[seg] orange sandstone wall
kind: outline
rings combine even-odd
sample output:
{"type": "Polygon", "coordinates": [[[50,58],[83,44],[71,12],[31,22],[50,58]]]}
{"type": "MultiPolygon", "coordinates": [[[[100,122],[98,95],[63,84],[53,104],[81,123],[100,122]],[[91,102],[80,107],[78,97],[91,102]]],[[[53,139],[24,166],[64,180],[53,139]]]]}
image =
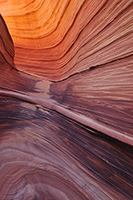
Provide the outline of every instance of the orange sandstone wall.
{"type": "Polygon", "coordinates": [[[131,21],[132,17],[132,0],[107,0],[63,0],[45,0],[33,1],[29,0],[25,1],[9,0],[11,1],[0,1],[0,10],[6,22],[9,29],[15,45],[15,64],[18,69],[29,73],[47,78],[51,80],[60,80],[66,78],[75,73],[88,69],[93,66],[97,66],[117,60],[132,55],[132,37],[131,33],[132,29],[132,25],[131,21]]]}

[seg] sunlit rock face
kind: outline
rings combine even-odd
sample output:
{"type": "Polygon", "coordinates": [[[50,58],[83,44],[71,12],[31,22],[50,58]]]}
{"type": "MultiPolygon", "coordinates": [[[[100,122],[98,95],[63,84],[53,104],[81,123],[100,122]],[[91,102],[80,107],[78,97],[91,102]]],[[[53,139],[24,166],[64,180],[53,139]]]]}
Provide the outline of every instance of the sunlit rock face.
{"type": "Polygon", "coordinates": [[[121,200],[132,199],[133,195],[132,188],[132,152],[133,140],[132,136],[133,124],[132,114],[133,100],[133,60],[132,55],[133,49],[131,33],[132,29],[131,19],[132,17],[132,5],[130,0],[120,1],[88,0],[84,1],[80,0],[41,1],[10,1],[1,0],[0,3],[0,12],[3,14],[0,17],[0,200],[28,200],[32,199],[45,200],[89,200],[94,199],[107,200],[111,199],[116,200],[121,200]]]}
{"type": "Polygon", "coordinates": [[[117,60],[127,56],[131,55],[132,51],[131,18],[132,20],[132,0],[88,0],[39,0],[35,1],[31,0],[24,1],[12,0],[0,2],[0,11],[3,15],[9,29],[15,45],[15,61],[16,67],[22,71],[41,76],[46,77],[51,80],[60,80],[66,78],[75,73],[88,69],[93,66],[97,66],[117,60]]]}

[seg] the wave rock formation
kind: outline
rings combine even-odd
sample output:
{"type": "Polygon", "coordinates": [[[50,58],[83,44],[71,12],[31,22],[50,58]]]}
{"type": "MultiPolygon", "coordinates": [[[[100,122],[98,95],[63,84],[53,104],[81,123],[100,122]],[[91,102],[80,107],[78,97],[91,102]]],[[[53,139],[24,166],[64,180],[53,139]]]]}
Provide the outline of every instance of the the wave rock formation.
{"type": "Polygon", "coordinates": [[[133,5],[131,0],[28,0],[24,1],[12,0],[0,0],[0,47],[0,200],[124,200],[133,199],[132,177],[133,159],[132,150],[133,142],[133,51],[133,22],[132,18],[133,14],[133,5]]]}

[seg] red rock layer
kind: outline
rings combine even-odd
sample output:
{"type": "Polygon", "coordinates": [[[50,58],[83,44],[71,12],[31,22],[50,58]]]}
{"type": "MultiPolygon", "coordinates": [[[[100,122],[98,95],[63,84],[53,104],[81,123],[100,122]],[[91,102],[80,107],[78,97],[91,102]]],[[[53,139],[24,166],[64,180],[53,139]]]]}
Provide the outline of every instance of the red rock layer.
{"type": "Polygon", "coordinates": [[[14,48],[12,40],[10,35],[8,31],[5,23],[3,19],[0,14],[0,86],[1,88],[10,89],[12,90],[13,89],[24,91],[33,91],[33,89],[35,85],[35,81],[31,80],[34,79],[30,77],[30,80],[28,77],[30,76],[26,76],[24,77],[22,73],[21,73],[15,68],[14,61],[14,48]],[[27,87],[26,89],[26,85],[29,85],[28,89],[27,87]]]}
{"type": "Polygon", "coordinates": [[[0,128],[1,132],[0,143],[0,197],[3,200],[18,199],[22,200],[35,199],[57,199],[61,200],[67,199],[74,200],[101,199],[132,199],[132,188],[131,184],[132,166],[131,147],[115,140],[113,140],[94,130],[83,126],[60,114],[42,107],[38,105],[34,105],[30,103],[10,97],[7,98],[0,96],[0,121],[1,123],[0,128]],[[8,109],[8,113],[4,111],[8,109]]]}
{"type": "Polygon", "coordinates": [[[132,54],[132,37],[131,33],[132,29],[132,0],[107,0],[72,0],[50,1],[46,0],[21,2],[16,0],[15,2],[9,1],[4,1],[0,3],[1,7],[0,10],[4,17],[9,28],[15,44],[15,59],[16,67],[21,70],[29,73],[45,77],[51,80],[61,80],[75,73],[88,69],[93,66],[98,66],[128,56],[132,54]]]}
{"type": "Polygon", "coordinates": [[[72,76],[66,80],[54,83],[50,86],[51,97],[66,108],[73,111],[86,120],[86,124],[85,125],[89,124],[89,120],[93,120],[93,127],[102,132],[119,140],[129,144],[133,145],[132,131],[133,129],[133,118],[132,120],[133,112],[132,108],[133,106],[133,57],[129,56],[118,60],[92,69],[72,76]]]}
{"type": "Polygon", "coordinates": [[[8,30],[4,21],[2,17],[1,16],[0,14],[0,62],[1,66],[0,68],[1,70],[2,66],[4,71],[7,67],[4,65],[10,65],[11,68],[14,67],[13,56],[14,58],[14,52],[13,43],[10,35],[9,34],[8,30]]]}
{"type": "Polygon", "coordinates": [[[16,55],[15,60],[17,67],[24,71],[46,77],[52,80],[62,80],[55,83],[38,78],[16,70],[13,59],[14,53],[13,43],[2,17],[0,15],[0,136],[0,199],[3,200],[55,199],[62,200],[121,199],[132,199],[133,195],[132,190],[132,146],[133,142],[132,137],[133,122],[132,117],[132,112],[133,96],[132,89],[133,83],[131,35],[130,32],[131,28],[130,24],[131,16],[131,1],[75,1],[51,1],[29,1],[22,3],[15,1],[3,1],[0,4],[11,33],[15,42],[16,55]],[[48,9],[44,10],[46,4],[48,9]],[[72,12],[73,8],[76,12],[72,12]],[[36,23],[34,19],[38,19],[36,23]],[[36,33],[33,35],[29,33],[36,33]]]}

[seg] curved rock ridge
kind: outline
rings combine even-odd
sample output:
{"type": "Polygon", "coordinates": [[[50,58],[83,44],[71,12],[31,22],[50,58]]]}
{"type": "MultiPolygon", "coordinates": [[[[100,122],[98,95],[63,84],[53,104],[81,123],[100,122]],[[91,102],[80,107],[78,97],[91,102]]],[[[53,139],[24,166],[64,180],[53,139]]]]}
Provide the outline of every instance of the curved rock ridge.
{"type": "Polygon", "coordinates": [[[89,119],[86,124],[89,124],[89,120],[93,120],[95,124],[91,124],[90,126],[102,132],[123,142],[133,145],[133,117],[133,109],[132,111],[133,103],[133,57],[130,56],[123,59],[112,62],[108,64],[102,65],[97,68],[93,68],[84,72],[74,75],[67,79],[50,85],[50,92],[51,98],[55,100],[62,105],[67,109],[77,113],[78,117],[81,116],[85,120],[89,119]]]}
{"type": "Polygon", "coordinates": [[[14,66],[14,60],[13,62],[14,55],[14,51],[13,42],[9,33],[6,25],[1,15],[0,16],[0,65],[1,63],[0,68],[1,69],[3,64],[3,67],[4,65],[3,70],[6,68],[5,65],[10,65],[11,68],[15,67],[14,66]]]}
{"type": "Polygon", "coordinates": [[[131,168],[132,162],[131,147],[117,141],[105,137],[100,133],[94,130],[81,126],[70,119],[51,110],[30,103],[15,99],[11,97],[7,98],[0,96],[1,119],[0,162],[1,166],[0,173],[0,198],[3,199],[59,199],[68,199],[75,200],[79,199],[83,200],[92,199],[128,199],[132,198],[132,185],[131,176],[132,172],[131,168]],[[8,108],[8,112],[4,112],[6,108],[8,108]]]}
{"type": "Polygon", "coordinates": [[[14,62],[14,46],[13,42],[9,33],[6,25],[1,15],[0,16],[0,88],[6,91],[7,93],[11,91],[18,92],[25,94],[30,94],[35,93],[39,95],[37,96],[42,96],[42,94],[45,96],[47,96],[47,94],[49,86],[49,81],[43,81],[27,74],[25,73],[23,73],[17,70],[15,65],[14,62]],[[44,84],[45,82],[45,86],[44,88],[44,84]]]}
{"type": "MultiPolygon", "coordinates": [[[[63,81],[51,84],[49,81],[40,80],[32,76],[27,75],[22,73],[18,71],[14,68],[13,57],[13,45],[8,32],[4,35],[1,30],[1,39],[3,36],[3,41],[5,40],[5,36],[7,36],[10,45],[6,49],[6,42],[3,46],[2,52],[4,52],[2,55],[7,58],[3,63],[3,67],[0,68],[1,72],[1,85],[5,90],[0,92],[1,96],[2,94],[10,96],[11,95],[17,98],[20,98],[30,102],[36,103],[51,109],[53,109],[62,114],[79,122],[86,126],[88,126],[104,133],[105,134],[128,144],[133,145],[132,132],[132,123],[133,85],[133,79],[132,56],[128,56],[118,60],[86,71],[75,75],[63,81]],[[11,48],[10,65],[8,59],[8,52],[11,48]],[[8,80],[4,78],[8,75],[8,80]],[[21,91],[20,95],[16,92],[20,92],[21,91]],[[54,100],[50,100],[51,97],[54,100]],[[11,91],[10,93],[9,88],[11,91]]],[[[5,27],[4,21],[2,26],[5,27]]]]}
{"type": "Polygon", "coordinates": [[[90,69],[90,67],[98,66],[123,58],[132,54],[133,47],[132,42],[132,0],[107,0],[65,0],[51,1],[47,0],[33,1],[30,0],[25,2],[17,0],[13,1],[0,1],[0,11],[3,15],[6,21],[15,45],[15,63],[17,68],[23,71],[55,81],[64,79],[75,73],[90,69]]]}
{"type": "Polygon", "coordinates": [[[3,1],[0,2],[0,9],[3,14],[15,44],[13,43],[4,21],[0,15],[0,200],[27,200],[31,199],[44,200],[51,200],[55,199],[60,200],[111,200],[125,200],[132,199],[133,195],[132,188],[132,168],[133,162],[132,155],[133,137],[132,139],[133,121],[132,116],[133,94],[133,66],[131,36],[131,1],[47,1],[49,0],[41,1],[3,1]],[[15,65],[14,62],[14,44],[15,46],[15,65]],[[65,52],[62,58],[58,57],[62,53],[65,52]],[[62,61],[68,64],[62,65],[62,61]],[[56,83],[48,80],[56,80],[56,83]],[[45,59],[48,59],[46,66],[45,59]],[[36,67],[33,68],[32,62],[36,67]],[[30,75],[25,72],[36,75],[30,75]],[[58,58],[58,66],[56,59],[58,58]]]}

